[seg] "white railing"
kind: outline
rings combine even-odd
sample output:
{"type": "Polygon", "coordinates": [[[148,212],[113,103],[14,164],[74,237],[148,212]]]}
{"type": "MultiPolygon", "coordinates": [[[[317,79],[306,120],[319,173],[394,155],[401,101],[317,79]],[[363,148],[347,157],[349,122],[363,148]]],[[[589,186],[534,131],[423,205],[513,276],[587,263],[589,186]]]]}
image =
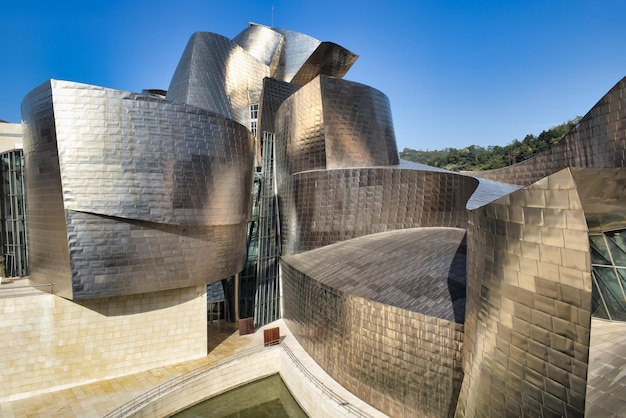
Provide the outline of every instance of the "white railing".
{"type": "Polygon", "coordinates": [[[296,366],[309,380],[313,384],[332,400],[340,406],[344,408],[351,414],[359,417],[372,418],[372,416],[363,411],[337,394],[309,371],[304,364],[300,361],[289,347],[285,344],[281,342],[281,345],[289,357],[296,366]]]}
{"type": "Polygon", "coordinates": [[[236,356],[227,358],[217,362],[208,364],[192,371],[174,378],[148,391],[117,408],[104,416],[103,418],[117,418],[126,417],[146,406],[165,395],[172,392],[190,382],[200,378],[209,373],[219,369],[231,363],[241,359],[258,353],[264,349],[264,347],[255,347],[239,352],[236,356]]]}
{"type": "MultiPolygon", "coordinates": [[[[103,418],[118,418],[127,417],[138,411],[152,402],[192,381],[198,379],[211,372],[241,359],[258,353],[265,349],[265,347],[255,347],[243,351],[235,356],[220,361],[215,363],[208,364],[197,369],[172,379],[162,384],[127,402],[104,416],[103,418]]],[[[368,418],[372,418],[372,416],[363,411],[337,394],[309,371],[288,346],[281,342],[277,347],[281,347],[300,371],[306,376],[308,380],[312,383],[334,402],[345,409],[351,414],[359,417],[368,418]]]]}

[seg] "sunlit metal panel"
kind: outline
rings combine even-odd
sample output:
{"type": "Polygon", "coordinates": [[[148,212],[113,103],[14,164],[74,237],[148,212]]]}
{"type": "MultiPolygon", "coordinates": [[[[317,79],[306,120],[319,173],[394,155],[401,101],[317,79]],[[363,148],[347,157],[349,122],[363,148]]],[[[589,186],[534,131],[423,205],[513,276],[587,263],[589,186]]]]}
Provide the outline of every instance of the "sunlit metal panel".
{"type": "Polygon", "coordinates": [[[291,82],[296,84],[303,85],[309,82],[319,75],[324,75],[341,78],[345,75],[358,58],[358,56],[345,48],[332,42],[322,42],[302,65],[295,76],[292,78],[291,82]]]}
{"type": "Polygon", "coordinates": [[[217,34],[205,32],[197,32],[192,36],[187,45],[180,60],[169,87],[166,98],[172,101],[184,103],[210,110],[247,126],[249,121],[249,105],[259,103],[263,78],[270,75],[269,66],[258,60],[236,43],[225,37],[217,34]]]}
{"type": "Polygon", "coordinates": [[[465,376],[456,415],[469,417],[483,414],[495,416],[582,416],[584,411],[589,344],[591,297],[591,273],[588,233],[575,182],[570,170],[566,169],[471,212],[468,233],[468,288],[463,356],[465,376]]]}
{"type": "Polygon", "coordinates": [[[33,244],[31,248],[31,278],[36,282],[55,282],[55,291],[65,297],[79,299],[137,293],[184,287],[224,278],[236,273],[242,268],[246,225],[249,214],[253,150],[253,140],[247,127],[200,108],[173,103],[159,98],[75,83],[52,80],[33,90],[23,102],[27,180],[29,231],[33,244]]]}
{"type": "Polygon", "coordinates": [[[439,226],[465,228],[468,220],[465,207],[477,184],[476,179],[452,173],[383,167],[328,170],[318,170],[303,172],[290,176],[288,186],[282,189],[281,200],[282,241],[284,254],[298,253],[334,243],[379,232],[424,226],[439,226]]]}
{"type": "Polygon", "coordinates": [[[282,81],[291,82],[294,77],[306,61],[320,44],[320,41],[308,35],[285,29],[276,28],[271,29],[284,36],[284,44],[282,48],[279,64],[275,72],[273,77],[282,81]]]}
{"type": "Polygon", "coordinates": [[[285,319],[290,329],[309,354],[336,380],[359,397],[390,416],[453,416],[463,375],[461,360],[465,295],[465,230],[448,228],[418,228],[370,235],[295,255],[283,256],[281,260],[281,276],[284,292],[285,319]]]}
{"type": "Polygon", "coordinates": [[[280,55],[284,41],[284,37],[279,33],[265,26],[256,24],[250,24],[247,28],[235,37],[233,41],[239,45],[255,58],[270,67],[270,76],[273,76],[280,59],[280,55]]]}

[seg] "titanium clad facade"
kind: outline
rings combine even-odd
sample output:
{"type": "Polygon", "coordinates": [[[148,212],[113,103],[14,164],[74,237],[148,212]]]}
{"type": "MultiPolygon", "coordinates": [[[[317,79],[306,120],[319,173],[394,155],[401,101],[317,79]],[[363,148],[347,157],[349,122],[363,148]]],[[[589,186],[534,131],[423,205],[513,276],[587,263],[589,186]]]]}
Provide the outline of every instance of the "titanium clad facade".
{"type": "Polygon", "coordinates": [[[281,104],[290,96],[298,90],[301,86],[285,82],[271,78],[266,78],[263,82],[263,90],[260,105],[260,112],[259,116],[261,132],[267,132],[276,133],[275,120],[276,114],[281,104]]]}
{"type": "Polygon", "coordinates": [[[332,42],[322,42],[301,67],[291,81],[293,84],[303,85],[311,81],[318,75],[326,75],[340,78],[344,76],[358,58],[358,56],[350,51],[332,42]]]}
{"type": "Polygon", "coordinates": [[[272,77],[282,81],[291,82],[294,77],[307,60],[320,44],[320,41],[308,35],[281,28],[271,28],[284,37],[284,44],[281,50],[281,54],[278,67],[272,77]]]}
{"type": "MultiPolygon", "coordinates": [[[[626,78],[618,82],[558,145],[528,161],[505,169],[466,175],[399,161],[389,101],[384,94],[370,87],[341,79],[358,57],[341,46],[292,31],[252,24],[233,39],[201,31],[191,37],[167,91],[151,90],[138,94],[51,79],[28,94],[22,105],[31,279],[34,283],[54,283],[53,292],[67,299],[57,304],[81,317],[83,330],[102,320],[108,328],[130,320],[134,331],[108,340],[100,352],[119,356],[96,364],[107,375],[128,367],[128,352],[164,353],[162,362],[206,354],[206,283],[240,274],[239,312],[263,325],[283,315],[294,337],[331,376],[362,399],[391,416],[583,416],[590,400],[626,398],[625,387],[616,373],[601,373],[606,365],[623,370],[623,351],[605,344],[594,359],[592,388],[587,383],[592,315],[615,319],[626,318],[626,78]],[[183,325],[194,317],[192,344],[183,325]],[[144,338],[146,328],[156,337],[144,338]]],[[[28,347],[56,340],[51,358],[64,369],[63,356],[95,341],[84,331],[74,347],[64,344],[73,335],[60,316],[29,334],[28,347]],[[68,338],[50,339],[57,326],[66,328],[68,338]]],[[[47,356],[31,357],[33,376],[7,369],[8,376],[27,392],[51,386],[47,356]]],[[[73,358],[72,374],[60,369],[69,384],[102,376],[78,366],[95,359],[88,354],[73,358]]],[[[14,343],[4,342],[0,348],[22,363],[14,343]]],[[[139,369],[155,366],[152,357],[132,365],[139,369]]]]}
{"type": "Polygon", "coordinates": [[[80,84],[53,80],[33,90],[24,100],[22,109],[25,128],[25,147],[29,232],[31,238],[32,280],[41,283],[55,282],[55,292],[71,300],[122,295],[185,287],[227,277],[241,270],[245,248],[245,228],[250,209],[253,140],[246,127],[208,111],[147,96],[80,84]]]}
{"type": "Polygon", "coordinates": [[[467,223],[467,212],[464,207],[477,186],[476,179],[447,172],[422,171],[389,167],[373,167],[335,170],[317,170],[298,173],[291,177],[291,190],[283,189],[281,200],[282,241],[284,254],[298,253],[342,241],[374,233],[406,228],[439,226],[465,228],[467,223]]]}
{"type": "Polygon", "coordinates": [[[24,172],[24,158],[23,151],[19,149],[0,154],[0,180],[2,184],[2,200],[0,207],[2,226],[2,254],[4,258],[4,271],[0,270],[0,275],[8,277],[20,277],[28,275],[28,263],[27,240],[25,217],[24,172]]]}
{"type": "Polygon", "coordinates": [[[284,318],[294,335],[312,357],[335,379],[359,397],[390,416],[450,416],[454,413],[463,375],[461,359],[465,294],[465,230],[446,228],[419,228],[370,235],[296,255],[284,256],[281,261],[285,311],[284,318]]]}
{"type": "Polygon", "coordinates": [[[320,76],[326,146],[326,169],[342,168],[397,165],[399,160],[389,100],[383,93],[368,86],[332,77],[320,76]]]}
{"type": "Polygon", "coordinates": [[[250,119],[250,104],[259,104],[263,78],[270,75],[270,67],[252,56],[236,43],[227,38],[220,35],[206,32],[198,32],[192,36],[185,49],[172,79],[166,98],[171,101],[185,103],[212,111],[247,126],[250,119]]]}
{"type": "Polygon", "coordinates": [[[624,210],[626,198],[626,168],[572,168],[571,172],[575,179],[578,192],[585,215],[586,221],[589,229],[597,231],[601,230],[605,231],[626,228],[626,214],[624,210]]]}
{"type": "Polygon", "coordinates": [[[477,173],[476,175],[485,178],[522,185],[528,185],[564,168],[569,167],[589,168],[622,167],[626,166],[626,77],[615,85],[581,120],[560,142],[548,150],[528,160],[509,167],[477,173]]]}
{"type": "Polygon", "coordinates": [[[591,292],[591,279],[588,230],[575,182],[569,169],[565,169],[472,212],[468,230],[468,292],[466,310],[464,357],[464,381],[456,416],[582,416],[584,412],[590,328],[591,292]]]}
{"type": "Polygon", "coordinates": [[[265,133],[273,133],[276,131],[275,126],[275,115],[283,101],[300,88],[300,86],[270,78],[263,79],[263,89],[259,109],[259,113],[258,117],[259,123],[259,130],[260,134],[257,148],[257,161],[260,166],[262,163],[262,150],[265,146],[261,142],[265,133]]]}
{"type": "Polygon", "coordinates": [[[395,165],[399,163],[389,102],[386,96],[376,90],[361,84],[325,76],[319,76],[286,99],[280,107],[276,115],[276,129],[278,176],[289,175],[306,170],[395,165]]]}
{"type": "Polygon", "coordinates": [[[239,45],[251,55],[264,64],[270,67],[270,74],[273,74],[278,65],[284,41],[284,37],[282,35],[268,27],[255,24],[251,24],[232,40],[239,45]]]}

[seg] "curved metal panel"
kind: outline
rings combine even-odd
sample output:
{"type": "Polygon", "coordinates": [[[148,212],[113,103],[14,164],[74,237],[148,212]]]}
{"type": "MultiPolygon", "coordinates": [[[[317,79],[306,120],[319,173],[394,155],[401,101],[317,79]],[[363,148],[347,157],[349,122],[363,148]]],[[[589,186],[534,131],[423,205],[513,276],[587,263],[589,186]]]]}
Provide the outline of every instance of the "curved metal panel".
{"type": "Polygon", "coordinates": [[[248,126],[250,119],[250,105],[259,103],[263,78],[269,76],[269,67],[255,58],[234,42],[220,35],[206,32],[198,32],[192,36],[185,49],[173,77],[166,96],[168,100],[184,103],[203,108],[215,112],[248,126]]]}
{"type": "MultiPolygon", "coordinates": [[[[284,318],[293,334],[307,351],[333,378],[362,399],[390,416],[451,416],[454,412],[462,378],[461,354],[463,339],[463,325],[455,322],[453,309],[449,304],[445,312],[436,306],[442,300],[452,298],[447,275],[439,276],[435,271],[444,272],[446,265],[456,265],[454,259],[465,254],[462,244],[465,231],[434,228],[397,231],[360,238],[321,249],[281,259],[281,276],[284,298],[284,318]],[[430,250],[431,254],[441,249],[436,258],[443,263],[436,266],[415,264],[411,254],[430,245],[434,236],[441,238],[430,250]],[[445,315],[446,319],[427,315],[424,311],[445,315]],[[419,307],[417,312],[408,307],[419,307]],[[435,274],[439,281],[428,274],[435,274]]],[[[464,272],[464,260],[458,259],[458,268],[464,272]]]]}
{"type": "Polygon", "coordinates": [[[314,279],[320,284],[329,286],[341,292],[422,314],[462,324],[465,320],[466,268],[466,229],[433,227],[421,227],[377,233],[337,243],[298,254],[283,256],[281,261],[314,279]]]}
{"type": "Polygon", "coordinates": [[[23,118],[26,126],[25,145],[27,188],[37,206],[28,205],[28,217],[42,220],[30,224],[29,233],[37,238],[31,248],[32,280],[47,281],[58,275],[54,290],[69,298],[91,298],[185,287],[223,278],[241,270],[245,246],[245,225],[249,215],[253,156],[253,137],[244,126],[203,109],[169,102],[158,98],[81,84],[52,80],[29,94],[23,102],[23,118]]]}
{"type": "Polygon", "coordinates": [[[326,167],[330,169],[335,168],[398,165],[399,160],[389,100],[382,92],[365,85],[336,78],[324,76],[320,76],[326,146],[326,167]]]}
{"type": "Polygon", "coordinates": [[[284,37],[280,34],[270,28],[261,25],[251,24],[232,40],[239,45],[255,58],[269,67],[270,67],[270,76],[273,76],[275,70],[278,65],[284,37]]]}
{"type": "Polygon", "coordinates": [[[275,159],[279,178],[301,171],[316,169],[326,169],[325,133],[321,95],[320,78],[317,78],[297,91],[286,99],[280,106],[275,118],[276,140],[276,152],[275,159]]]}
{"type": "Polygon", "coordinates": [[[595,230],[608,230],[626,227],[626,168],[572,168],[571,172],[574,177],[588,227],[595,230]]]}
{"type": "Polygon", "coordinates": [[[273,78],[265,78],[263,82],[263,87],[259,113],[260,127],[260,132],[270,132],[275,133],[275,120],[276,114],[281,104],[290,96],[298,90],[302,86],[277,80],[273,78]]]}
{"type": "Polygon", "coordinates": [[[282,81],[291,82],[294,77],[306,61],[320,44],[320,41],[310,36],[289,30],[278,28],[271,29],[284,36],[284,44],[282,48],[279,64],[273,77],[282,81]]]}
{"type": "Polygon", "coordinates": [[[470,417],[480,415],[505,416],[582,416],[584,412],[589,344],[591,297],[591,271],[588,233],[581,205],[571,173],[566,169],[470,213],[468,234],[468,257],[465,341],[463,352],[465,376],[456,415],[470,417]]]}
{"type": "Polygon", "coordinates": [[[465,228],[467,221],[466,203],[476,188],[478,182],[472,178],[451,173],[383,168],[360,168],[336,170],[324,170],[304,172],[293,175],[285,187],[279,189],[283,253],[288,254],[301,252],[357,237],[390,230],[428,226],[465,228]]]}
{"type": "Polygon", "coordinates": [[[189,226],[155,223],[68,210],[66,214],[71,266],[72,296],[74,300],[136,294],[187,287],[229,277],[241,271],[245,257],[245,238],[247,223],[211,226],[189,226]]]}
{"type": "Polygon", "coordinates": [[[330,42],[322,42],[311,55],[303,64],[291,81],[293,83],[303,85],[309,82],[319,75],[324,75],[342,78],[357,60],[359,56],[337,44],[330,42]]]}
{"type": "Polygon", "coordinates": [[[52,80],[52,96],[65,209],[108,215],[152,222],[186,225],[211,225],[234,224],[247,221],[250,206],[252,137],[244,126],[204,110],[126,92],[86,85],[52,80]]]}
{"type": "MultiPolygon", "coordinates": [[[[275,132],[275,116],[281,104],[292,94],[300,88],[301,86],[277,80],[273,78],[264,78],[263,85],[262,95],[259,108],[260,108],[258,118],[260,122],[259,132],[275,132]]],[[[263,147],[260,143],[262,139],[263,135],[258,135],[257,142],[257,157],[258,165],[261,165],[262,158],[261,151],[263,147]]]]}
{"type": "Polygon", "coordinates": [[[46,82],[32,90],[23,99],[21,107],[23,124],[25,185],[27,205],[26,213],[29,248],[30,280],[36,283],[54,283],[54,292],[66,298],[72,298],[69,245],[67,232],[56,136],[51,83],[46,82]]]}
{"type": "Polygon", "coordinates": [[[286,99],[280,107],[276,115],[277,164],[282,176],[308,170],[336,168],[398,165],[399,162],[389,102],[385,95],[376,90],[361,84],[325,76],[319,76],[286,99]]]}

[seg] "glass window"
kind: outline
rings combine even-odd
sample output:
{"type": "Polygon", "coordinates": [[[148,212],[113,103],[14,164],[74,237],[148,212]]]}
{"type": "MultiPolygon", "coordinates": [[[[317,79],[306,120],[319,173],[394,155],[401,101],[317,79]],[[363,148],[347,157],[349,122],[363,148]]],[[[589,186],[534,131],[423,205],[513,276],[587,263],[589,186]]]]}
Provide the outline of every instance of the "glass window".
{"type": "Polygon", "coordinates": [[[590,235],[590,242],[593,280],[592,303],[592,316],[613,320],[626,321],[626,230],[620,230],[590,235]]]}

